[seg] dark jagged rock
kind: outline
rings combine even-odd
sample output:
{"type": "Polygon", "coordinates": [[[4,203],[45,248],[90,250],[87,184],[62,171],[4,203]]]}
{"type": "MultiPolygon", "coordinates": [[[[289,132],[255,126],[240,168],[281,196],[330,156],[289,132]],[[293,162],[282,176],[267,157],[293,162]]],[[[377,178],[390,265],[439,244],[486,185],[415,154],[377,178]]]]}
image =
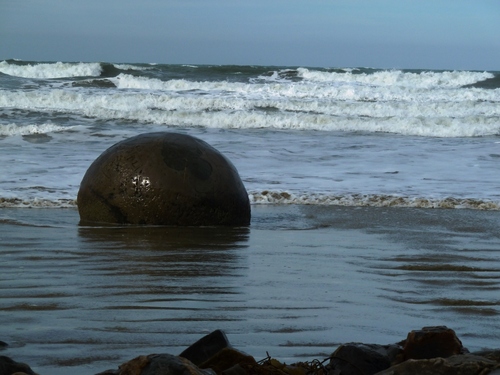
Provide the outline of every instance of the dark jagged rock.
{"type": "Polygon", "coordinates": [[[180,356],[185,358],[189,360],[198,366],[207,361],[223,349],[230,347],[229,341],[227,337],[223,331],[220,330],[216,330],[211,333],[203,337],[182,352],[180,356]]]}
{"type": "Polygon", "coordinates": [[[226,375],[230,374],[247,373],[258,365],[257,364],[256,360],[251,356],[229,347],[226,347],[219,351],[213,356],[198,367],[205,369],[211,369],[217,373],[226,375]]]}
{"type": "Polygon", "coordinates": [[[334,352],[330,358],[329,371],[329,375],[372,375],[378,372],[389,368],[396,357],[401,351],[401,347],[397,345],[383,345],[355,343],[343,344],[334,352]]]}
{"type": "Polygon", "coordinates": [[[404,343],[403,352],[403,360],[414,359],[429,359],[439,357],[445,358],[450,356],[467,352],[462,343],[458,338],[455,332],[450,328],[443,326],[437,326],[433,327],[425,327],[420,330],[414,330],[409,333],[404,343]]]}
{"type": "Polygon", "coordinates": [[[79,212],[82,224],[99,222],[106,223],[162,225],[198,226],[222,225],[245,226],[250,224],[250,207],[248,195],[235,167],[217,150],[205,142],[191,136],[174,133],[163,132],[139,135],[118,143],[101,154],[91,165],[82,180],[77,199],[79,212]]]}
{"type": "Polygon", "coordinates": [[[187,359],[196,365],[203,369],[211,369],[218,374],[246,374],[250,368],[254,368],[258,365],[254,358],[231,347],[226,335],[222,330],[216,330],[211,333],[203,337],[182,352],[179,356],[187,359]]]}
{"type": "Polygon", "coordinates": [[[0,375],[11,375],[17,373],[31,375],[37,375],[27,364],[17,362],[10,358],[5,356],[0,356],[0,375]]]}

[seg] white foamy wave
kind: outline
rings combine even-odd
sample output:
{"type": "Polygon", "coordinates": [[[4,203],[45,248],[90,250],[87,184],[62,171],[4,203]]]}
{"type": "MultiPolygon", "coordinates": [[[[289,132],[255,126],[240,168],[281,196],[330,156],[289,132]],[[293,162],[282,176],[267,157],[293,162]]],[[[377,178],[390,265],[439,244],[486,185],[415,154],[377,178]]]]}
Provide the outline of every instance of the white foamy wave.
{"type": "MultiPolygon", "coordinates": [[[[109,79],[120,89],[131,89],[154,90],[171,90],[171,85],[166,82],[172,83],[176,81],[167,81],[167,82],[158,79],[142,77],[137,77],[127,74],[121,73],[117,77],[109,79]]],[[[182,82],[184,80],[179,80],[182,82]]]]}
{"type": "MultiPolygon", "coordinates": [[[[284,100],[272,98],[258,98],[230,97],[218,95],[179,95],[175,93],[144,93],[116,92],[112,94],[88,95],[81,91],[52,90],[48,92],[19,92],[0,91],[0,106],[15,108],[29,108],[33,110],[66,112],[83,116],[106,120],[121,119],[154,124],[178,126],[198,126],[210,128],[264,128],[300,130],[383,132],[407,135],[449,137],[470,137],[500,134],[500,106],[491,102],[475,102],[471,101],[434,103],[366,102],[347,102],[284,100]]],[[[10,124],[3,132],[22,131],[38,131],[36,127],[17,128],[10,124]]],[[[62,129],[47,124],[40,131],[57,131],[62,129]]]]}
{"type": "Polygon", "coordinates": [[[407,207],[424,208],[447,209],[464,209],[487,210],[500,210],[500,202],[496,201],[468,198],[456,198],[450,197],[437,199],[384,195],[378,195],[374,194],[370,195],[359,194],[345,195],[307,194],[296,194],[284,191],[271,191],[265,190],[250,192],[249,196],[251,204],[272,204],[295,205],[329,205],[358,207],[362,206],[377,207],[407,207]]]}
{"type": "Polygon", "coordinates": [[[351,84],[354,83],[379,86],[395,86],[419,88],[432,88],[439,87],[450,88],[459,87],[472,84],[495,77],[492,73],[486,72],[456,71],[446,71],[442,72],[426,71],[418,73],[409,72],[405,72],[397,70],[391,71],[380,71],[369,74],[364,73],[358,74],[354,74],[350,72],[342,73],[311,70],[304,68],[298,68],[298,76],[307,81],[336,83],[340,84],[345,83],[351,84]]]}
{"type": "Polygon", "coordinates": [[[37,125],[37,124],[24,125],[12,124],[0,124],[0,136],[10,136],[23,135],[40,134],[44,134],[56,132],[63,131],[70,129],[72,127],[64,127],[49,123],[37,125]]]}
{"type": "Polygon", "coordinates": [[[23,65],[11,64],[6,61],[2,61],[0,64],[0,72],[10,75],[19,77],[28,78],[48,79],[53,78],[75,77],[86,76],[100,76],[102,69],[101,65],[98,63],[64,63],[60,62],[52,63],[40,63],[23,65]]]}
{"type": "Polygon", "coordinates": [[[56,200],[37,198],[30,199],[10,198],[4,198],[0,197],[0,208],[74,208],[78,206],[76,200],[70,199],[54,199],[56,200]]]}
{"type": "MultiPolygon", "coordinates": [[[[364,84],[334,85],[322,83],[306,82],[289,83],[285,82],[271,82],[256,84],[250,84],[238,82],[217,81],[213,82],[194,82],[186,80],[174,80],[164,81],[157,79],[121,74],[111,80],[120,89],[135,89],[153,91],[163,91],[176,92],[180,94],[191,93],[191,94],[200,93],[227,98],[241,97],[247,100],[263,99],[268,100],[298,100],[311,103],[328,100],[341,101],[376,102],[387,102],[392,101],[418,103],[478,101],[487,102],[500,102],[500,90],[484,90],[471,88],[465,89],[458,89],[442,88],[430,90],[411,86],[407,87],[388,85],[384,87],[376,87],[372,85],[364,84]]],[[[326,103],[330,106],[334,103],[326,103]]]]}
{"type": "Polygon", "coordinates": [[[384,119],[342,118],[334,118],[330,116],[304,113],[275,116],[264,113],[255,112],[249,113],[240,111],[229,113],[222,112],[208,113],[203,112],[187,113],[158,111],[158,113],[142,113],[136,112],[127,114],[127,118],[137,120],[142,119],[152,123],[178,126],[182,127],[195,126],[210,128],[239,129],[256,129],[267,128],[283,130],[309,130],[355,132],[379,132],[432,137],[474,137],[500,134],[500,123],[499,119],[470,118],[460,119],[438,118],[432,119],[424,119],[418,118],[401,120],[392,118],[384,119]]]}
{"type": "Polygon", "coordinates": [[[164,81],[155,78],[137,77],[121,73],[116,78],[110,79],[119,89],[132,89],[151,90],[174,91],[192,91],[196,90],[201,91],[231,91],[248,92],[251,85],[243,83],[232,83],[224,81],[209,81],[196,82],[180,79],[164,81]]]}
{"type": "Polygon", "coordinates": [[[121,70],[130,70],[143,71],[153,69],[152,67],[148,67],[135,65],[129,64],[113,64],[114,67],[121,70]]]}
{"type": "Polygon", "coordinates": [[[282,70],[280,71],[273,71],[271,75],[259,75],[256,79],[252,79],[251,81],[252,83],[256,83],[260,81],[277,82],[291,82],[291,80],[287,76],[291,73],[295,71],[293,70],[282,70]]]}
{"type": "MultiPolygon", "coordinates": [[[[358,207],[406,207],[430,209],[462,209],[485,210],[495,211],[500,209],[500,202],[496,201],[468,198],[456,198],[450,197],[439,199],[385,195],[366,195],[362,194],[342,195],[300,194],[296,194],[283,191],[271,191],[266,190],[249,192],[250,205],[306,205],[358,207]]],[[[77,203],[76,199],[61,199],[29,198],[24,199],[18,198],[4,198],[0,197],[0,208],[77,208],[77,203]]]]}

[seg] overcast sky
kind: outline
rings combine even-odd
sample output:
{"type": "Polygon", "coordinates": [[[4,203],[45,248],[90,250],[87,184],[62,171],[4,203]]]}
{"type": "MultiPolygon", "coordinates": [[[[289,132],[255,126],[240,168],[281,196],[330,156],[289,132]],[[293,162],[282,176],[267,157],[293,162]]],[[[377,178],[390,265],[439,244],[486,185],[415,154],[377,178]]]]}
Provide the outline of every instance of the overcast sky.
{"type": "Polygon", "coordinates": [[[206,64],[270,65],[322,67],[355,67],[500,70],[500,0],[0,0],[0,60],[12,58],[33,61],[89,61],[206,64]]]}

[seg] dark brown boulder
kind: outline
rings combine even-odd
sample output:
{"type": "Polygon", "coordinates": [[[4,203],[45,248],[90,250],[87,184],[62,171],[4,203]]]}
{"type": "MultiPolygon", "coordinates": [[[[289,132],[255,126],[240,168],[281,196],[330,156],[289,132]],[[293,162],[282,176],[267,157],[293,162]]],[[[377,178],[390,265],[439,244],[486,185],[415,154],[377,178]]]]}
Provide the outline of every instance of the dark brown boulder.
{"type": "Polygon", "coordinates": [[[349,343],[340,346],[330,358],[328,375],[372,375],[377,373],[390,367],[392,362],[402,349],[397,345],[383,345],[373,344],[349,343]]]}
{"type": "Polygon", "coordinates": [[[433,327],[425,327],[420,330],[414,330],[408,333],[407,339],[405,340],[403,348],[403,356],[404,360],[413,359],[427,359],[439,357],[445,358],[450,356],[467,352],[467,350],[463,347],[461,342],[453,330],[445,326],[435,326],[433,327]]]}
{"type": "Polygon", "coordinates": [[[205,142],[191,136],[176,133],[160,132],[140,135],[118,143],[107,150],[92,163],[82,180],[77,199],[81,223],[99,223],[198,226],[224,225],[233,226],[245,226],[250,224],[250,207],[248,195],[237,171],[230,161],[214,148],[205,142]]]}

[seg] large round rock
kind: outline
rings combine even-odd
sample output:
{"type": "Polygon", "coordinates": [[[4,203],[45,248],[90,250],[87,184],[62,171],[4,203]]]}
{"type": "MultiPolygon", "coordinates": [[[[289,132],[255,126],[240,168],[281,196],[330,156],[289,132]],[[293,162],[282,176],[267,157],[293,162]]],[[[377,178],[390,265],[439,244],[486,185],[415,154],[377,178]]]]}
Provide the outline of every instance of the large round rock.
{"type": "Polygon", "coordinates": [[[82,180],[77,200],[81,222],[129,223],[134,224],[198,226],[205,225],[248,225],[250,221],[250,206],[248,196],[243,184],[234,166],[222,154],[205,142],[188,135],[162,132],[145,134],[134,137],[118,143],[107,150],[92,163],[82,180]]]}

